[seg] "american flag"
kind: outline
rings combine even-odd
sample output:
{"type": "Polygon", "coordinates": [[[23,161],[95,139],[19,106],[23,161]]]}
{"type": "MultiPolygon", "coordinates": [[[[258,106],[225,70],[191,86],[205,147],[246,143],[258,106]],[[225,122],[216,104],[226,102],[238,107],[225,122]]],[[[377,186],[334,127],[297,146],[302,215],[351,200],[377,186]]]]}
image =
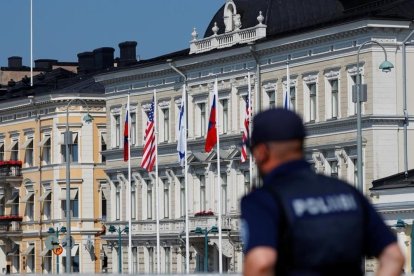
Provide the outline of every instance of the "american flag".
{"type": "Polygon", "coordinates": [[[243,164],[247,159],[247,148],[246,144],[249,134],[250,114],[250,106],[249,102],[250,102],[249,96],[246,96],[245,101],[246,105],[244,121],[244,125],[242,139],[241,161],[243,164]]]}
{"type": "Polygon", "coordinates": [[[141,167],[145,169],[150,173],[153,169],[154,165],[156,161],[155,148],[156,148],[154,119],[154,100],[153,98],[149,112],[147,113],[148,117],[147,126],[146,125],[145,135],[144,140],[145,138],[145,143],[144,147],[143,158],[141,163],[141,167]]]}

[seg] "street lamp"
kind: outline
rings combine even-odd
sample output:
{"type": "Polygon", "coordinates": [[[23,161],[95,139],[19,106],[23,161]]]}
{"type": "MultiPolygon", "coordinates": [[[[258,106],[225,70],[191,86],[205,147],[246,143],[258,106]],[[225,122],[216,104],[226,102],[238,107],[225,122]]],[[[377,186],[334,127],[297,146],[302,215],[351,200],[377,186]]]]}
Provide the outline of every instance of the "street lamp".
{"type": "Polygon", "coordinates": [[[201,227],[197,227],[194,231],[195,234],[204,235],[204,272],[208,272],[208,234],[211,233],[215,233],[215,234],[219,232],[217,226],[213,226],[212,228],[208,230],[207,228],[202,229],[201,227]]]}
{"type": "MultiPolygon", "coordinates": [[[[89,123],[94,119],[89,113],[89,107],[86,101],[79,98],[75,98],[70,100],[66,107],[66,131],[64,135],[64,140],[66,152],[65,151],[66,161],[66,218],[67,228],[66,237],[68,241],[71,241],[71,225],[70,202],[70,160],[69,147],[69,143],[72,144],[72,134],[69,130],[69,108],[73,101],[80,101],[87,106],[87,114],[83,117],[84,123],[89,123]]],[[[71,273],[71,242],[68,242],[66,246],[66,273],[71,273]]]]}
{"type": "Polygon", "coordinates": [[[120,225],[117,229],[115,226],[111,225],[110,226],[108,230],[111,233],[113,233],[117,232],[118,234],[118,273],[121,274],[122,272],[122,258],[121,256],[122,252],[121,248],[122,244],[121,235],[123,232],[128,233],[129,231],[129,227],[127,226],[124,227],[124,229],[121,229],[120,225]]]}
{"type": "Polygon", "coordinates": [[[384,53],[385,57],[385,61],[380,64],[379,69],[386,73],[390,72],[392,68],[394,68],[393,64],[387,60],[387,54],[385,48],[379,42],[375,41],[368,41],[359,46],[357,54],[357,65],[356,88],[357,113],[357,182],[357,186],[359,190],[363,193],[363,186],[362,163],[363,163],[362,156],[362,131],[361,104],[362,100],[361,95],[361,77],[359,73],[360,65],[360,52],[362,48],[366,45],[371,44],[375,44],[381,47],[384,53]]]}
{"type": "MultiPolygon", "coordinates": [[[[56,234],[56,238],[59,239],[59,233],[66,233],[67,231],[66,227],[64,226],[60,227],[56,227],[56,230],[52,227],[49,228],[47,232],[47,233],[52,234],[56,234]]],[[[56,255],[56,273],[59,274],[59,257],[60,256],[56,255]]]]}

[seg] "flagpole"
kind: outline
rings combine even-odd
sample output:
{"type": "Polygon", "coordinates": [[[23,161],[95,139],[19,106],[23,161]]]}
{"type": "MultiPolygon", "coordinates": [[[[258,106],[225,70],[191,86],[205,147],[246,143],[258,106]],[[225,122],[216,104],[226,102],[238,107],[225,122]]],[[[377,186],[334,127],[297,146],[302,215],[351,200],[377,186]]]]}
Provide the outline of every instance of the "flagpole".
{"type": "Polygon", "coordinates": [[[186,246],[186,273],[189,274],[190,272],[189,247],[190,249],[189,238],[189,225],[188,202],[188,177],[187,172],[188,168],[187,155],[187,135],[188,137],[187,128],[187,118],[188,116],[186,102],[186,84],[184,83],[183,87],[182,104],[184,104],[184,114],[183,125],[185,134],[184,145],[185,154],[184,159],[184,169],[185,191],[185,228],[186,242],[185,240],[186,246]]]}
{"type": "MultiPolygon", "coordinates": [[[[218,219],[219,241],[219,271],[220,275],[223,271],[222,256],[222,212],[221,205],[222,207],[221,196],[221,183],[220,162],[220,152],[219,131],[219,124],[218,109],[218,105],[217,105],[215,109],[216,115],[215,113],[217,132],[216,130],[217,136],[217,172],[218,174],[217,179],[218,179],[217,183],[218,205],[218,219]]],[[[214,85],[214,92],[216,99],[216,104],[218,104],[218,83],[217,77],[216,77],[214,85]]]]}
{"type": "Polygon", "coordinates": [[[160,274],[160,242],[160,231],[159,210],[159,197],[158,176],[159,175],[158,168],[158,130],[157,109],[156,90],[155,88],[153,93],[154,101],[154,117],[155,139],[155,148],[156,164],[155,162],[156,170],[156,177],[155,181],[156,195],[156,237],[157,257],[157,273],[160,274]]]}
{"type": "MultiPolygon", "coordinates": [[[[252,121],[251,123],[253,108],[251,94],[251,80],[250,71],[248,71],[248,98],[249,104],[248,102],[249,110],[249,129],[248,127],[249,132],[248,135],[250,140],[252,128],[252,121]]],[[[250,185],[249,189],[252,186],[253,182],[253,161],[252,154],[250,151],[249,156],[249,180],[250,185]]]]}
{"type": "Polygon", "coordinates": [[[132,209],[131,211],[132,205],[132,199],[131,188],[132,190],[131,181],[131,129],[130,125],[131,123],[130,102],[130,92],[132,88],[131,86],[129,93],[128,91],[127,115],[128,113],[128,185],[128,190],[127,188],[128,196],[129,208],[127,208],[128,212],[127,211],[128,217],[128,225],[129,229],[128,234],[128,270],[129,274],[133,274],[132,265],[132,209]]]}
{"type": "Polygon", "coordinates": [[[31,81],[30,82],[30,86],[33,86],[33,3],[32,1],[34,0],[30,0],[30,77],[31,81]]]}
{"type": "Polygon", "coordinates": [[[286,83],[287,81],[286,85],[285,102],[285,106],[283,106],[287,109],[288,109],[292,108],[290,106],[290,74],[289,61],[287,61],[286,64],[286,72],[287,76],[286,83]]]}

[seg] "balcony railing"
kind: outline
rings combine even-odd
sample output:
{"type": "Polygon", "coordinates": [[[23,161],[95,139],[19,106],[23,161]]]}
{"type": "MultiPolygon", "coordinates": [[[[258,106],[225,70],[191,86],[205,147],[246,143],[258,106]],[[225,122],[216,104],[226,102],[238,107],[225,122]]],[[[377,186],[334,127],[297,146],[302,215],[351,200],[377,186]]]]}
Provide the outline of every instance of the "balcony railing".
{"type": "Polygon", "coordinates": [[[22,161],[16,160],[11,160],[9,161],[0,161],[0,177],[20,177],[21,175],[22,161]]]}
{"type": "MultiPolygon", "coordinates": [[[[6,235],[9,234],[13,234],[16,232],[20,232],[21,230],[21,220],[22,218],[20,216],[20,220],[6,219],[0,219],[0,233],[2,233],[6,235]]],[[[9,216],[0,216],[3,217],[11,217],[9,216]]]]}

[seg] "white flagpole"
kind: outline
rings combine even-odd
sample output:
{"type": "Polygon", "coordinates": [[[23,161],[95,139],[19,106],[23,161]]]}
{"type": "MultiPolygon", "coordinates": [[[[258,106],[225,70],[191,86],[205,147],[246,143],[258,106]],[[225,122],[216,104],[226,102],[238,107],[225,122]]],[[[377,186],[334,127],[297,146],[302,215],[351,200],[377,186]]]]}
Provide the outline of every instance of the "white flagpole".
{"type": "MultiPolygon", "coordinates": [[[[248,73],[248,92],[249,110],[249,132],[248,134],[250,140],[252,128],[252,116],[253,108],[251,94],[251,81],[250,70],[248,73]]],[[[250,187],[252,187],[253,181],[253,161],[252,154],[253,153],[249,152],[249,179],[250,187]]]]}
{"type": "Polygon", "coordinates": [[[287,109],[291,109],[290,102],[290,74],[289,61],[287,61],[286,66],[287,66],[286,69],[287,78],[286,81],[286,87],[285,100],[286,104],[285,108],[287,109]]]}
{"type": "Polygon", "coordinates": [[[189,274],[190,272],[189,247],[190,249],[189,238],[189,225],[188,202],[188,180],[187,171],[188,167],[187,158],[187,134],[188,136],[187,129],[187,109],[186,102],[187,104],[186,97],[186,84],[184,84],[183,87],[182,103],[184,106],[184,113],[183,126],[185,134],[184,137],[184,146],[185,154],[184,159],[184,169],[185,191],[185,228],[186,242],[185,240],[186,246],[186,273],[189,274]]]}
{"type": "Polygon", "coordinates": [[[216,107],[215,109],[216,115],[217,141],[217,174],[218,172],[217,179],[218,179],[217,183],[218,205],[218,219],[219,241],[219,271],[220,275],[223,271],[222,256],[222,212],[221,205],[222,207],[221,196],[221,183],[220,162],[220,153],[219,132],[219,128],[218,105],[218,82],[217,77],[216,77],[214,85],[214,91],[216,102],[216,107]]]}
{"type": "Polygon", "coordinates": [[[131,181],[131,123],[130,102],[130,92],[132,88],[131,86],[129,93],[128,91],[128,101],[127,105],[128,119],[128,183],[129,183],[127,191],[128,193],[128,200],[129,208],[127,208],[128,212],[127,211],[128,217],[128,225],[129,229],[128,234],[128,270],[129,274],[133,274],[132,261],[132,209],[131,211],[132,205],[132,199],[131,188],[132,190],[131,181]]]}
{"type": "Polygon", "coordinates": [[[31,82],[30,80],[30,85],[33,86],[33,3],[32,1],[34,0],[30,0],[30,76],[31,82]]]}
{"type": "Polygon", "coordinates": [[[156,177],[155,181],[156,195],[156,244],[157,250],[156,248],[157,254],[157,273],[160,274],[160,241],[160,230],[159,209],[159,197],[158,176],[159,175],[158,168],[158,130],[157,109],[158,107],[156,97],[156,90],[155,88],[153,93],[154,99],[154,118],[155,142],[155,146],[156,164],[155,162],[156,170],[156,177]]]}

